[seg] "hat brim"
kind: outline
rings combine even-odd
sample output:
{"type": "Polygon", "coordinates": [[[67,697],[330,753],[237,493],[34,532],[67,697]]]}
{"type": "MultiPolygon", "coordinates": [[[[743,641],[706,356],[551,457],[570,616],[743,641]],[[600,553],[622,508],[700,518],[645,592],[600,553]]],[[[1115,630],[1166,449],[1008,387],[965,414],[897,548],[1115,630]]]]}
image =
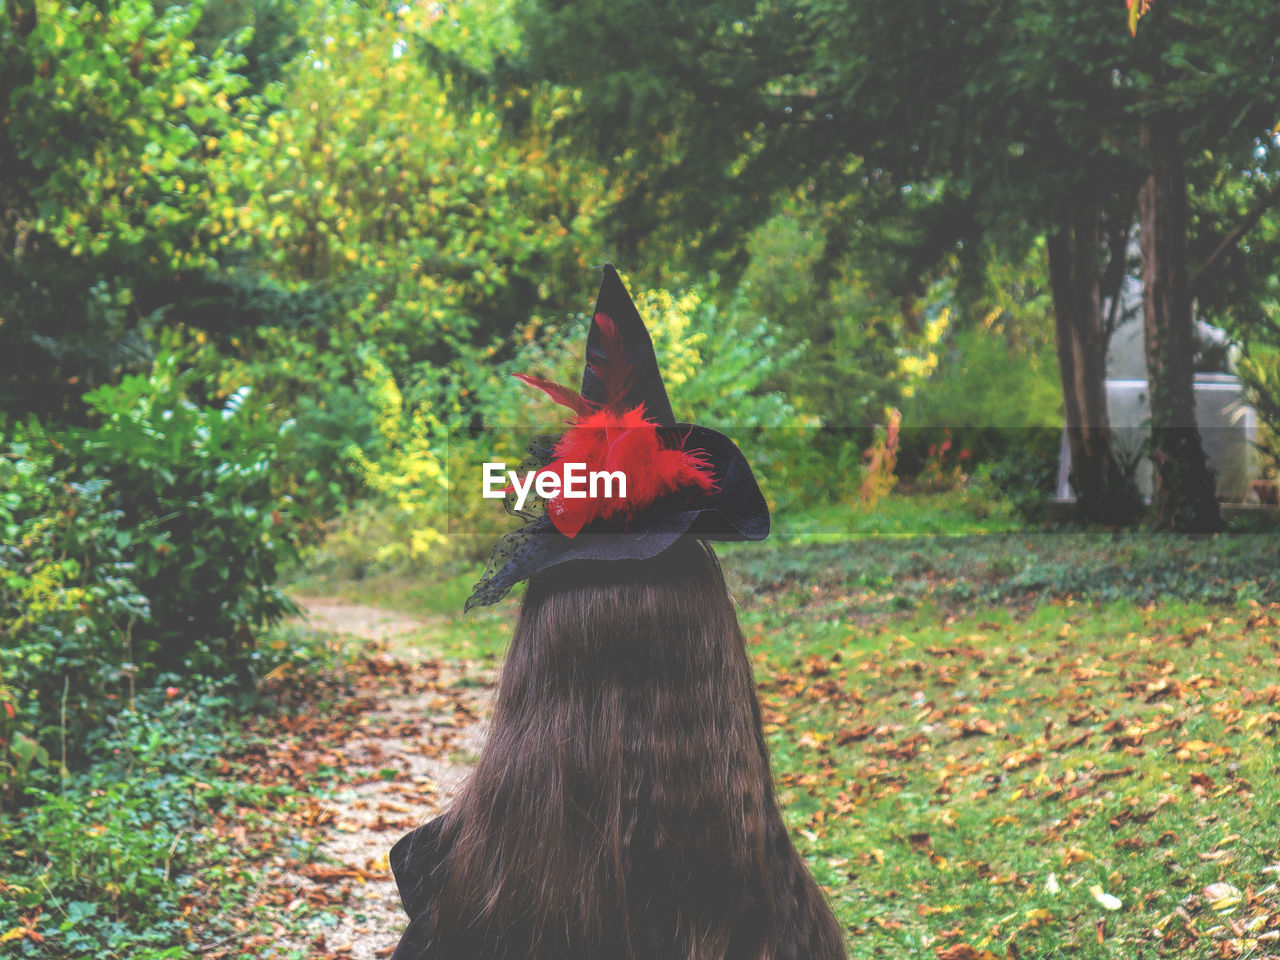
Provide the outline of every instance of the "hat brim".
{"type": "Polygon", "coordinates": [[[720,541],[763,540],[769,533],[769,509],[747,461],[734,442],[720,432],[690,423],[658,428],[667,445],[704,453],[717,482],[714,490],[682,492],[661,499],[626,520],[626,530],[585,529],[572,539],[561,534],[545,514],[509,536],[508,550],[496,551],[505,561],[500,568],[486,573],[466,603],[466,608],[497,601],[517,583],[544,570],[572,561],[644,560],[660,555],[685,535],[720,541]]]}

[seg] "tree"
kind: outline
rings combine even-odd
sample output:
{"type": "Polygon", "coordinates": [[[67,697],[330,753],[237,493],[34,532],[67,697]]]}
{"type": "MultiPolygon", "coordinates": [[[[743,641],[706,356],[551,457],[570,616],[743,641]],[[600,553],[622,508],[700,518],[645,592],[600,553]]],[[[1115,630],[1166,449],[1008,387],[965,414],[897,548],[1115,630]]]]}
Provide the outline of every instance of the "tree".
{"type": "Polygon", "coordinates": [[[6,0],[0,15],[0,318],[0,399],[6,408],[66,413],[69,397],[116,376],[144,351],[133,333],[142,317],[141,290],[209,269],[217,252],[228,246],[217,237],[229,196],[214,190],[209,169],[232,151],[259,107],[238,70],[244,62],[224,41],[202,56],[191,38],[200,20],[203,3],[156,6],[148,0],[121,0],[115,3],[46,3],[41,0],[6,0]]]}
{"type": "Polygon", "coordinates": [[[1144,335],[1151,415],[1151,451],[1156,528],[1160,529],[1208,532],[1221,526],[1213,475],[1204,453],[1195,416],[1193,386],[1194,332],[1189,280],[1187,188],[1183,147],[1170,115],[1141,120],[1140,145],[1148,154],[1150,169],[1140,191],[1139,235],[1142,254],[1144,335]]]}
{"type": "MultiPolygon", "coordinates": [[[[763,5],[736,0],[700,5],[547,1],[529,21],[530,68],[579,88],[584,103],[576,118],[598,152],[610,158],[627,185],[612,222],[634,242],[674,219],[710,249],[731,245],[733,236],[766,212],[779,192],[804,184],[820,194],[849,193],[871,175],[927,199],[918,210],[933,223],[919,250],[947,254],[985,237],[1005,246],[1023,244],[1035,233],[1047,234],[1066,418],[1079,503],[1087,516],[1115,524],[1131,517],[1139,504],[1112,453],[1103,384],[1103,279],[1118,283],[1123,246],[1101,242],[1127,230],[1148,165],[1138,144],[1137,117],[1154,81],[1151,66],[1131,44],[1116,8],[1090,0],[1054,4],[1043,0],[996,8],[985,0],[889,4],[852,0],[817,0],[763,5]]],[[[1218,44],[1222,63],[1232,61],[1232,30],[1272,38],[1278,12],[1260,0],[1244,13],[1222,0],[1196,17],[1218,21],[1206,43],[1218,44]]]]}
{"type": "Polygon", "coordinates": [[[499,95],[470,80],[486,75],[505,41],[475,36],[476,20],[501,4],[470,5],[465,18],[450,21],[438,7],[403,5],[391,10],[358,3],[307,2],[297,8],[306,49],[284,69],[285,83],[272,95],[276,110],[256,129],[251,171],[260,188],[247,195],[239,215],[226,228],[253,236],[263,266],[286,283],[358,290],[359,295],[320,332],[321,342],[354,359],[354,345],[371,348],[402,378],[419,363],[444,368],[466,350],[510,330],[539,307],[562,308],[580,285],[581,255],[601,180],[599,168],[558,161],[548,135],[557,95],[521,87],[506,91],[507,106],[525,119],[517,136],[504,131],[499,95]]]}
{"type": "Polygon", "coordinates": [[[1188,171],[1192,228],[1190,261],[1195,265],[1189,281],[1198,316],[1229,332],[1236,347],[1235,366],[1263,426],[1257,441],[1273,467],[1280,464],[1280,277],[1274,267],[1280,260],[1280,222],[1267,214],[1280,200],[1280,130],[1273,129],[1261,137],[1247,156],[1232,156],[1213,150],[1192,158],[1188,171]]]}
{"type": "Polygon", "coordinates": [[[1188,190],[1190,157],[1210,158],[1207,165],[1220,182],[1241,170],[1256,170],[1268,151],[1257,153],[1280,110],[1277,28],[1280,20],[1273,4],[1234,4],[1211,15],[1174,4],[1132,0],[1129,25],[1133,33],[1139,15],[1147,17],[1134,42],[1133,59],[1145,68],[1134,106],[1139,157],[1147,170],[1140,190],[1139,234],[1142,251],[1146,351],[1152,415],[1155,521],[1157,528],[1196,531],[1217,529],[1221,524],[1212,475],[1203,453],[1194,413],[1193,380],[1193,287],[1220,268],[1223,252],[1238,241],[1280,194],[1274,189],[1228,232],[1202,215],[1197,231],[1201,236],[1228,233],[1197,268],[1191,262],[1192,226],[1188,190]]]}

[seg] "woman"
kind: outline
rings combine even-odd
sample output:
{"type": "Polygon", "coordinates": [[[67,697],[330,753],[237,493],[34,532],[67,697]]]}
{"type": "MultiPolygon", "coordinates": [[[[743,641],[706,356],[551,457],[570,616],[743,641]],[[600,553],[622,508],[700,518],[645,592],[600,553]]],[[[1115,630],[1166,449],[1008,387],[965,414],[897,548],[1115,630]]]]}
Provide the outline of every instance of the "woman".
{"type": "Polygon", "coordinates": [[[717,433],[673,422],[644,328],[611,268],[607,269],[588,348],[582,407],[545,468],[554,471],[568,450],[592,457],[593,429],[608,434],[606,465],[638,474],[666,462],[673,481],[668,490],[650,474],[642,483],[659,492],[591,508],[553,501],[505,546],[472,600],[489,603],[520,579],[530,579],[498,689],[490,736],[470,779],[449,811],[396,843],[390,859],[410,923],[392,959],[439,958],[478,960],[826,960],[845,957],[839,926],[787,835],[775,798],[749,662],[731,599],[708,539],[760,539],[768,529],[767,508],[737,447],[717,433]],[[636,437],[634,422],[601,425],[599,418],[638,408],[653,420],[655,436],[636,437]]]}

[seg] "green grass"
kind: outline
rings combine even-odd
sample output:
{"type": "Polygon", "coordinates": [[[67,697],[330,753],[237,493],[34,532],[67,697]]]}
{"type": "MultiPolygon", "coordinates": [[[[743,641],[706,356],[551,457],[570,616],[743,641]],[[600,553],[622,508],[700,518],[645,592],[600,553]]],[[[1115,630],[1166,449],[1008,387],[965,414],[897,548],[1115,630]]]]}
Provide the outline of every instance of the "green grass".
{"type": "Polygon", "coordinates": [[[256,900],[267,860],[277,856],[307,856],[297,848],[297,833],[282,831],[278,823],[309,802],[309,796],[276,774],[237,757],[266,755],[251,729],[256,718],[285,716],[305,703],[317,711],[323,689],[331,697],[348,658],[334,642],[311,632],[277,627],[259,637],[263,671],[283,675],[253,695],[218,682],[189,677],[139,691],[108,725],[91,733],[83,747],[87,761],[64,774],[50,770],[29,788],[23,804],[0,814],[0,956],[71,960],[126,957],[132,960],[185,960],[199,956],[226,956],[252,933],[272,931],[281,918],[256,900]]]}
{"type": "Polygon", "coordinates": [[[1034,603],[1050,598],[1126,599],[1144,603],[1171,598],[1244,604],[1251,600],[1280,600],[1280,537],[1269,534],[1228,534],[1206,537],[1147,534],[1045,533],[1002,533],[979,536],[852,537],[839,542],[814,543],[780,538],[761,544],[734,544],[721,551],[738,593],[780,592],[790,604],[823,604],[865,615],[884,609],[913,609],[921,605],[963,609],[1034,603]]]}
{"type": "Polygon", "coordinates": [[[1125,957],[1262,956],[1279,923],[1274,867],[1280,859],[1280,770],[1275,761],[1280,721],[1280,601],[1276,538],[1258,535],[1211,538],[1045,534],[918,538],[856,538],[844,543],[778,543],[723,551],[759,682],[773,760],[787,819],[849,932],[852,957],[947,956],[1125,957]],[[1121,901],[1108,911],[1091,890],[1121,901]]]}
{"type": "MultiPolygon", "coordinates": [[[[789,825],[848,931],[851,957],[1260,957],[1280,953],[1280,764],[1280,538],[1266,533],[1197,538],[1144,534],[1014,533],[969,514],[965,535],[921,535],[923,529],[945,527],[926,499],[890,500],[876,518],[853,518],[873,533],[831,535],[838,516],[814,515],[777,530],[770,542],[719,547],[754,662],[780,796],[789,825]]],[[[338,587],[343,596],[429,616],[433,625],[418,639],[459,658],[493,661],[505,651],[517,599],[462,617],[460,605],[478,570],[438,582],[391,576],[338,587]]]]}
{"type": "Polygon", "coordinates": [[[771,751],[788,821],[848,930],[852,957],[900,956],[963,943],[995,954],[1052,957],[1216,956],[1208,933],[1218,926],[1245,951],[1280,907],[1270,867],[1280,861],[1280,780],[1275,763],[1280,693],[1280,610],[1246,612],[1181,602],[1155,607],[1116,601],[1101,604],[1055,603],[1022,614],[892,617],[859,625],[807,619],[773,603],[750,606],[742,616],[757,670],[771,751]],[[1256,901],[1218,912],[1201,892],[1215,882],[1254,892],[1256,901]],[[1089,891],[1095,885],[1123,903],[1118,911],[1105,910],[1089,891]],[[1231,933],[1233,919],[1246,935],[1231,933]]]}
{"type": "Polygon", "coordinates": [[[792,541],[844,541],[850,537],[887,536],[969,535],[1016,532],[1021,523],[1006,504],[993,502],[969,491],[955,492],[894,494],[872,505],[858,504],[830,504],[815,506],[804,511],[778,514],[773,520],[773,535],[792,541]]]}

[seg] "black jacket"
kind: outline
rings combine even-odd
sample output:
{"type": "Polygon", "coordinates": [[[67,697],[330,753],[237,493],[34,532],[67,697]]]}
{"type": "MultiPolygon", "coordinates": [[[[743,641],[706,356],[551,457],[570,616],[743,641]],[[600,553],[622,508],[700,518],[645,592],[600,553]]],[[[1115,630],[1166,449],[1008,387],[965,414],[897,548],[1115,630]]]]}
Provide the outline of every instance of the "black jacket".
{"type": "Polygon", "coordinates": [[[444,852],[440,847],[440,835],[443,818],[438,817],[403,837],[393,847],[388,857],[402,902],[410,921],[392,956],[392,960],[422,960],[425,956],[425,937],[430,905],[440,882],[436,871],[442,864],[444,852]]]}

